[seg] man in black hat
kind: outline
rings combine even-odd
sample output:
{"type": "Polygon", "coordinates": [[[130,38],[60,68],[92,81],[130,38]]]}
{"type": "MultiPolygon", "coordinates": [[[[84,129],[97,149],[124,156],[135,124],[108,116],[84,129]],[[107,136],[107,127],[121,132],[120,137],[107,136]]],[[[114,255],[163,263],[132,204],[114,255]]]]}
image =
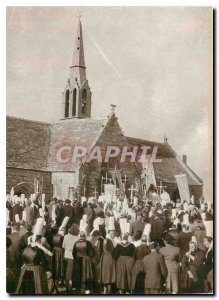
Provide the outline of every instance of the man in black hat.
{"type": "Polygon", "coordinates": [[[74,220],[74,210],[72,206],[71,205],[71,201],[68,199],[66,199],[65,202],[65,204],[63,208],[63,221],[65,217],[69,217],[69,220],[66,226],[67,229],[70,228],[70,227],[72,224],[74,220]]]}
{"type": "Polygon", "coordinates": [[[83,209],[80,203],[76,200],[74,200],[73,203],[74,217],[74,221],[73,221],[74,223],[79,225],[80,221],[81,220],[84,213],[83,209]]]}
{"type": "Polygon", "coordinates": [[[160,294],[162,289],[163,283],[167,276],[167,268],[164,259],[163,255],[159,253],[159,244],[156,242],[152,242],[150,245],[151,253],[147,255],[143,258],[143,266],[145,274],[145,294],[160,294]]]}
{"type": "Polygon", "coordinates": [[[144,230],[145,224],[145,223],[143,219],[143,216],[140,212],[137,216],[137,220],[135,222],[131,223],[130,228],[130,236],[134,237],[139,230],[141,233],[142,235],[144,230]]]}
{"type": "Polygon", "coordinates": [[[59,228],[60,227],[64,218],[63,215],[64,211],[63,210],[63,204],[61,200],[59,200],[56,204],[55,212],[56,216],[56,224],[59,228]]]}
{"type": "Polygon", "coordinates": [[[164,257],[168,272],[166,283],[166,292],[168,293],[177,294],[179,291],[179,282],[178,278],[179,270],[179,262],[180,248],[174,246],[173,244],[173,240],[172,236],[167,233],[163,235],[163,239],[165,246],[160,249],[160,252],[164,257]]]}
{"type": "Polygon", "coordinates": [[[28,244],[28,237],[32,236],[33,232],[32,234],[32,226],[29,224],[27,224],[26,227],[26,233],[22,236],[23,240],[23,247],[26,247],[28,244]]]}
{"type": "Polygon", "coordinates": [[[156,212],[154,212],[154,219],[151,220],[151,239],[152,241],[156,241],[160,244],[162,244],[162,237],[164,230],[164,226],[163,222],[160,217],[160,214],[156,212]]]}

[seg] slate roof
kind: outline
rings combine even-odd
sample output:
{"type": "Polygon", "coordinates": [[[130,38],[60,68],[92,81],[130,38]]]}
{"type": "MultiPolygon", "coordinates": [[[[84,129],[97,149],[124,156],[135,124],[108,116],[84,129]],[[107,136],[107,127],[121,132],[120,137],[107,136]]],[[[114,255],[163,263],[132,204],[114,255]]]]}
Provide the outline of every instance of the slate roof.
{"type": "MultiPolygon", "coordinates": [[[[83,146],[87,148],[93,147],[96,143],[100,135],[108,122],[108,119],[93,119],[89,118],[85,119],[79,119],[75,118],[75,119],[64,120],[64,121],[54,124],[50,125],[50,141],[49,148],[48,169],[51,171],[73,171],[78,168],[78,164],[70,162],[64,163],[58,163],[56,154],[59,148],[63,146],[70,146],[73,151],[74,146],[83,146]]],[[[69,155],[72,156],[72,152],[68,151],[69,155]]],[[[66,159],[68,156],[65,156],[66,159]]]]}
{"type": "Polygon", "coordinates": [[[176,154],[173,149],[172,149],[170,145],[158,142],[151,141],[137,138],[131,137],[126,137],[126,139],[129,145],[132,146],[138,146],[139,148],[144,145],[145,146],[149,146],[151,147],[158,146],[158,155],[164,157],[175,157],[176,155],[176,154]]]}
{"type": "Polygon", "coordinates": [[[7,167],[21,168],[28,169],[32,169],[46,171],[47,169],[48,150],[49,142],[49,124],[41,122],[34,121],[18,118],[8,116],[6,120],[6,159],[7,157],[6,163],[7,167]]]}
{"type": "MultiPolygon", "coordinates": [[[[188,181],[189,185],[202,185],[202,180],[185,164],[183,162],[168,143],[158,143],[146,140],[130,137],[126,137],[127,141],[130,146],[144,146],[142,145],[149,146],[158,146],[158,157],[162,159],[162,162],[154,162],[153,164],[155,175],[156,181],[158,182],[162,180],[163,184],[176,184],[175,175],[183,174],[187,174],[188,181]]],[[[141,163],[138,163],[138,167],[141,171],[142,167],[141,163]]]]}
{"type": "MultiPolygon", "coordinates": [[[[59,163],[56,158],[56,154],[58,149],[63,146],[69,146],[73,149],[76,144],[88,148],[93,147],[96,143],[107,124],[110,119],[72,119],[61,121],[58,123],[53,124],[11,117],[7,117],[7,138],[7,161],[6,163],[7,167],[30,169],[46,171],[74,171],[78,168],[79,164],[70,162],[66,163],[59,163]]],[[[174,175],[187,173],[189,185],[202,185],[202,181],[177,155],[169,144],[160,143],[131,137],[126,137],[127,143],[131,146],[158,146],[158,152],[162,162],[153,163],[156,179],[158,183],[161,179],[165,183],[176,183],[174,175]]],[[[139,170],[143,169],[141,163],[138,163],[137,166],[139,170]]],[[[70,151],[68,155],[73,155],[70,151]]]]}

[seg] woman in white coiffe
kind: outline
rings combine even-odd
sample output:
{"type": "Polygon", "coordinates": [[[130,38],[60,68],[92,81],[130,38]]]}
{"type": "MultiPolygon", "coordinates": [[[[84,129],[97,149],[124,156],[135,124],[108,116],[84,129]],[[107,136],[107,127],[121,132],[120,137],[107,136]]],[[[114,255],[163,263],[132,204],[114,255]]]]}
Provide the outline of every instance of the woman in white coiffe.
{"type": "Polygon", "coordinates": [[[94,220],[93,225],[93,229],[91,233],[90,234],[91,236],[93,232],[97,230],[98,232],[100,229],[99,225],[100,226],[105,224],[105,219],[100,217],[98,217],[94,220]]]}
{"type": "Polygon", "coordinates": [[[86,235],[86,236],[88,235],[88,231],[87,228],[88,230],[87,216],[85,213],[80,221],[80,228],[79,226],[80,232],[84,232],[86,235]]]}
{"type": "Polygon", "coordinates": [[[147,241],[148,245],[150,242],[151,228],[151,224],[148,222],[146,222],[142,236],[146,236],[147,241]]]}
{"type": "Polygon", "coordinates": [[[133,246],[137,247],[139,246],[143,243],[141,242],[142,232],[141,231],[136,231],[133,238],[135,240],[131,242],[135,245],[133,246]]]}

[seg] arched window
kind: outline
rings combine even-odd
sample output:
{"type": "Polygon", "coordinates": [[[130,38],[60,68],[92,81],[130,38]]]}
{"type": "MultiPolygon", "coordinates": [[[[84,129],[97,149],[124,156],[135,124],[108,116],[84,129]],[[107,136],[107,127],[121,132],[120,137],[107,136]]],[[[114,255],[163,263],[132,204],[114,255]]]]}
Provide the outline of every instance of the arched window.
{"type": "Polygon", "coordinates": [[[82,106],[81,110],[82,114],[85,114],[86,112],[86,103],[87,93],[85,88],[82,92],[82,106]]]}
{"type": "Polygon", "coordinates": [[[86,103],[84,102],[82,102],[82,109],[81,110],[82,114],[86,114],[86,103]]]}
{"type": "Polygon", "coordinates": [[[72,112],[72,116],[76,116],[76,104],[77,96],[77,92],[76,87],[73,91],[73,99],[72,112]]]}
{"type": "Polygon", "coordinates": [[[69,116],[69,90],[66,91],[65,100],[65,118],[68,118],[69,116]]]}
{"type": "Polygon", "coordinates": [[[87,95],[86,89],[85,88],[82,92],[82,99],[86,101],[87,95]]]}

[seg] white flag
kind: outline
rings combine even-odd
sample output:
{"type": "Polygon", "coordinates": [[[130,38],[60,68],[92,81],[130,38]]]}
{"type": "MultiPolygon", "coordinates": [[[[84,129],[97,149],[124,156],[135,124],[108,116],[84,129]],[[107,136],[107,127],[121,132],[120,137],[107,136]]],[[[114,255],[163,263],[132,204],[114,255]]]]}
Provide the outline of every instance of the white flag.
{"type": "Polygon", "coordinates": [[[153,165],[150,158],[143,162],[142,163],[142,168],[143,168],[141,176],[143,178],[145,178],[146,188],[146,190],[147,192],[150,187],[150,185],[152,185],[156,186],[156,180],[153,165]]]}
{"type": "Polygon", "coordinates": [[[104,184],[104,191],[106,202],[109,203],[113,201],[113,196],[115,195],[116,191],[116,186],[112,184],[104,184]]]}
{"type": "Polygon", "coordinates": [[[181,174],[183,175],[175,175],[176,180],[179,191],[180,196],[181,200],[181,202],[188,201],[186,202],[190,203],[190,195],[188,182],[187,175],[185,174],[181,174]]]}

